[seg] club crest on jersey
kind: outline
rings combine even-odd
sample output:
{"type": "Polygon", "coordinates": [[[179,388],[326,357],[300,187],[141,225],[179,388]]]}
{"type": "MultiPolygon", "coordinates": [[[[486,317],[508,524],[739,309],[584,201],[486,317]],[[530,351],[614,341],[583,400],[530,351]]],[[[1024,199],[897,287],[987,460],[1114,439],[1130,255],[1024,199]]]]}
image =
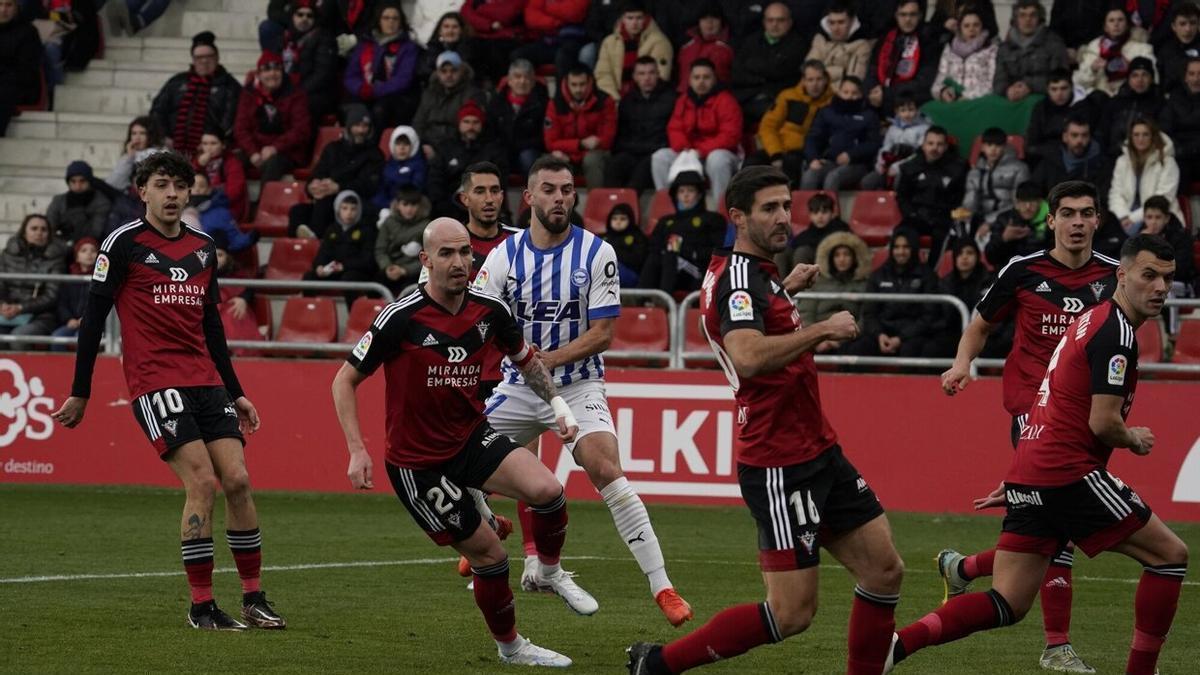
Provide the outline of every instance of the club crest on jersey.
{"type": "Polygon", "coordinates": [[[352,352],[355,357],[361,360],[367,355],[373,340],[373,334],[368,330],[360,339],[354,348],[352,352]]]}
{"type": "Polygon", "coordinates": [[[1102,298],[1106,288],[1106,283],[1103,281],[1093,281],[1089,285],[1097,302],[1099,302],[1102,298]]]}
{"type": "Polygon", "coordinates": [[[729,300],[730,321],[742,321],[753,320],[754,316],[752,300],[748,292],[741,290],[732,293],[729,300]]]}
{"type": "Polygon", "coordinates": [[[571,273],[571,282],[575,287],[580,288],[588,284],[590,277],[586,269],[582,268],[578,268],[571,273]]]}
{"type": "Polygon", "coordinates": [[[461,515],[456,512],[448,515],[447,520],[453,527],[457,528],[461,527],[461,515]]]}
{"type": "Polygon", "coordinates": [[[107,274],[109,270],[110,262],[106,254],[102,253],[98,255],[94,268],[92,279],[99,282],[103,282],[107,279],[107,274]]]}
{"type": "Polygon", "coordinates": [[[486,322],[480,322],[475,325],[480,335],[481,339],[486,340],[489,330],[491,325],[486,322]]]}
{"type": "Polygon", "coordinates": [[[1115,355],[1110,360],[1108,365],[1107,382],[1111,385],[1123,385],[1125,381],[1125,377],[1128,363],[1127,359],[1122,355],[1115,355]]]}
{"type": "Polygon", "coordinates": [[[167,420],[162,423],[162,427],[169,433],[170,433],[172,437],[176,436],[177,432],[178,420],[167,420]]]}
{"type": "Polygon", "coordinates": [[[814,549],[816,538],[816,534],[812,532],[803,532],[798,538],[808,554],[811,555],[814,549]]]}
{"type": "Polygon", "coordinates": [[[206,265],[209,255],[207,251],[202,250],[198,250],[194,252],[196,256],[199,260],[202,266],[206,265]]]}

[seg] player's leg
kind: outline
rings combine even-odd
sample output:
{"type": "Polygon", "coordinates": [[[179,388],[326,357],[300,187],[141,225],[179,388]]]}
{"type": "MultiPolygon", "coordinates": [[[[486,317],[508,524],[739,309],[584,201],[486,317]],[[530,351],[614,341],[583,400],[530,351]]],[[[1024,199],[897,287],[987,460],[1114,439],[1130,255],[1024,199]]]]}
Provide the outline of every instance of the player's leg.
{"type": "Polygon", "coordinates": [[[822,545],[854,575],[856,583],[848,632],[848,648],[847,673],[854,675],[874,675],[881,672],[889,652],[895,627],[894,611],[898,603],[904,567],[893,541],[891,530],[886,515],[880,514],[868,522],[854,529],[826,540],[822,545]]]}

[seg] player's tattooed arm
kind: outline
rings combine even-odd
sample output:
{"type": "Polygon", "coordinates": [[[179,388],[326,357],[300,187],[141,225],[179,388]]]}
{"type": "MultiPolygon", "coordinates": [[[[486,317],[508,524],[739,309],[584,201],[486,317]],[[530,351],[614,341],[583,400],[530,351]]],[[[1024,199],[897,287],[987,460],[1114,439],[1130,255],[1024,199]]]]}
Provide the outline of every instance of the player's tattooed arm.
{"type": "Polygon", "coordinates": [[[522,374],[526,383],[532,391],[545,401],[549,402],[558,395],[549,370],[540,358],[535,356],[529,360],[522,370],[522,374]]]}

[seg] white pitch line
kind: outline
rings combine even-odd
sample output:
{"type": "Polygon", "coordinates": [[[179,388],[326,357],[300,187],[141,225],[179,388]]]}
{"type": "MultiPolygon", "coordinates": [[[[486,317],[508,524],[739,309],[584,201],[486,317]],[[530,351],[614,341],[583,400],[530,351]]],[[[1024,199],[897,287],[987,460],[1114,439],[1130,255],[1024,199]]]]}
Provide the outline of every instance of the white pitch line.
{"type": "MultiPolygon", "coordinates": [[[[401,566],[436,565],[453,563],[458,559],[446,557],[372,561],[354,561],[262,566],[262,571],[268,572],[401,566]]],[[[185,576],[185,571],[171,571],[92,574],[67,574],[0,578],[0,584],[44,583],[48,582],[106,580],[185,576]]],[[[680,564],[737,566],[757,566],[758,562],[746,561],[721,561],[686,559],[673,559],[671,563],[680,564]]],[[[1076,580],[1089,582],[1135,584],[1140,579],[1084,576],[1076,576],[1076,580]]],[[[633,559],[626,557],[592,556],[563,556],[564,561],[581,560],[615,562],[627,562],[633,559]]],[[[214,568],[214,574],[236,573],[236,567],[214,568]]],[[[933,570],[918,569],[906,569],[907,574],[935,574],[933,570]]],[[[820,565],[824,569],[844,569],[840,565],[820,565]]],[[[1200,586],[1200,581],[1185,581],[1184,586],[1200,586]]]]}

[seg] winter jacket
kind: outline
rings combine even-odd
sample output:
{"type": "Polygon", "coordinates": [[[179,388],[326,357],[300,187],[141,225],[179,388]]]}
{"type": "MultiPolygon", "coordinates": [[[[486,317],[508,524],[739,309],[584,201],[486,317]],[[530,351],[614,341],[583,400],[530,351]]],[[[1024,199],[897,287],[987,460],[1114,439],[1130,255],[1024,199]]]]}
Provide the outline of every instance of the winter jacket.
{"type": "Polygon", "coordinates": [[[961,88],[958,100],[967,100],[979,98],[992,92],[997,59],[998,45],[993,41],[964,57],[955,52],[952,42],[942,50],[936,75],[930,92],[934,99],[940,99],[941,91],[948,86],[947,79],[956,82],[961,88]]]}
{"type": "MultiPolygon", "coordinates": [[[[973,312],[985,291],[990,287],[994,280],[981,259],[972,273],[964,279],[956,268],[952,268],[948,274],[940,279],[935,292],[954,296],[963,302],[969,312],[973,312]]],[[[931,311],[931,324],[929,328],[929,335],[962,335],[962,319],[958,309],[948,304],[939,304],[930,306],[938,308],[936,312],[931,311]]]]}
{"type": "Polygon", "coordinates": [[[708,40],[701,36],[698,28],[692,28],[687,31],[688,40],[680,49],[676,57],[678,74],[676,91],[682,95],[688,89],[691,64],[699,58],[706,58],[714,63],[717,82],[727,86],[731,85],[734,51],[729,43],[728,28],[723,28],[720,34],[708,40]]]}
{"type": "Polygon", "coordinates": [[[673,114],[677,101],[676,93],[669,83],[663,81],[646,97],[636,88],[621,99],[618,109],[618,130],[613,148],[614,153],[628,153],[639,156],[648,156],[655,151],[668,145],[667,126],[673,114]]]}
{"type": "Polygon", "coordinates": [[[485,93],[473,82],[474,72],[470,65],[464,61],[462,65],[461,79],[454,87],[447,89],[439,80],[436,73],[430,75],[427,85],[422,94],[420,102],[412,121],[412,126],[420,136],[424,143],[436,149],[440,144],[458,135],[458,111],[467,100],[474,100],[482,110],[487,108],[485,93]]]}
{"type": "Polygon", "coordinates": [[[1177,200],[1180,176],[1179,168],[1174,158],[1174,146],[1170,138],[1160,134],[1165,143],[1163,153],[1153,152],[1143,168],[1140,176],[1135,175],[1129,145],[1126,145],[1113,170],[1111,186],[1109,190],[1107,204],[1109,209],[1118,220],[1128,218],[1137,224],[1144,219],[1142,206],[1149,197],[1156,196],[1165,196],[1171,204],[1171,212],[1179,219],[1184,219],[1177,200]]]}
{"type": "Polygon", "coordinates": [[[904,219],[926,223],[949,223],[951,211],[963,203],[967,169],[966,163],[953,152],[949,150],[935,162],[929,162],[920,150],[901,165],[895,187],[896,199],[904,219]]]}
{"type": "Polygon", "coordinates": [[[727,227],[725,220],[720,214],[705,210],[702,200],[697,206],[687,210],[679,210],[659,220],[649,238],[647,261],[639,280],[643,288],[658,288],[669,293],[689,287],[689,283],[681,278],[680,283],[671,284],[668,280],[679,279],[678,272],[683,272],[695,282],[692,286],[698,287],[708,267],[713,250],[723,246],[727,227]],[[672,242],[678,237],[677,250],[671,252],[672,242]]]}
{"type": "Polygon", "coordinates": [[[905,123],[897,116],[893,117],[887,131],[884,135],[883,141],[876,158],[875,170],[882,175],[886,169],[893,176],[897,174],[900,161],[909,157],[921,147],[926,132],[933,123],[922,113],[918,113],[911,122],[905,123]]]}
{"type": "MultiPolygon", "coordinates": [[[[362,208],[356,221],[348,226],[335,218],[336,222],[329,227],[322,240],[313,264],[313,270],[334,261],[342,263],[344,272],[356,271],[374,278],[377,271],[374,254],[377,230],[371,219],[363,217],[362,208]]],[[[334,200],[334,213],[338,214],[338,206],[352,191],[343,189],[334,200]]]]}
{"type": "Polygon", "coordinates": [[[1078,48],[1102,34],[1102,23],[1100,19],[1114,3],[1109,0],[1055,0],[1051,5],[1049,25],[1053,32],[1061,37],[1067,47],[1078,48]]]}
{"type": "Polygon", "coordinates": [[[594,83],[590,84],[582,101],[574,101],[567,89],[567,78],[563,77],[559,83],[559,93],[547,104],[543,134],[546,151],[551,152],[557,150],[566,153],[573,163],[580,163],[586,151],[580,144],[581,140],[593,135],[601,139],[596,149],[611,150],[616,133],[617,115],[614,100],[605,93],[595,89],[594,83]]]}
{"type": "Polygon", "coordinates": [[[233,152],[227,149],[221,156],[213,159],[202,166],[193,159],[193,166],[198,173],[204,173],[212,190],[221,190],[227,198],[228,206],[236,218],[241,219],[248,216],[248,189],[245,171],[241,159],[233,152]]]}
{"type": "Polygon", "coordinates": [[[1070,103],[1060,106],[1054,104],[1047,96],[1034,105],[1025,134],[1025,155],[1031,163],[1057,151],[1061,146],[1061,137],[1068,118],[1073,111],[1070,103]]]}
{"type": "Polygon", "coordinates": [[[466,0],[460,10],[464,18],[473,29],[476,37],[483,40],[496,39],[516,40],[522,37],[524,31],[523,24],[523,16],[527,0],[466,0]],[[492,26],[496,23],[500,23],[499,29],[492,26]]]}
{"type": "Polygon", "coordinates": [[[343,190],[352,190],[360,195],[373,195],[376,191],[385,159],[376,144],[369,136],[362,144],[355,144],[350,140],[348,131],[343,133],[343,138],[328,145],[322,152],[312,174],[312,179],[330,178],[343,190]]]}
{"type": "Polygon", "coordinates": [[[307,165],[312,138],[312,123],[307,95],[302,88],[294,87],[286,79],[280,89],[270,96],[263,94],[256,83],[248,86],[239,100],[234,135],[238,148],[248,157],[260,152],[265,146],[274,146],[277,152],[285,156],[297,167],[307,165]]]}
{"type": "Polygon", "coordinates": [[[1200,113],[1200,93],[1190,93],[1185,87],[1174,91],[1161,112],[1159,121],[1162,131],[1170,136],[1175,145],[1176,155],[1183,159],[1193,159],[1200,154],[1200,113]]]}
{"type": "Polygon", "coordinates": [[[639,275],[645,264],[648,253],[649,243],[649,238],[635,222],[623,232],[617,232],[607,231],[602,237],[614,250],[618,263],[634,275],[639,275]]]}
{"type": "MultiPolygon", "coordinates": [[[[990,233],[984,251],[984,256],[991,265],[999,270],[1014,257],[1027,255],[1053,245],[1052,235],[1047,228],[1041,236],[1037,230],[1037,223],[1024,219],[1014,208],[999,213],[991,225],[990,233]],[[1010,224],[1023,224],[1031,228],[1028,237],[1007,242],[1003,240],[1003,231],[1010,224]]],[[[1048,205],[1043,201],[1043,208],[1048,212],[1048,205]]]]}
{"type": "Polygon", "coordinates": [[[999,96],[1006,96],[1009,86],[1021,80],[1035,93],[1046,93],[1049,75],[1053,70],[1069,68],[1067,49],[1057,33],[1041,25],[1025,46],[1021,46],[1022,38],[1016,28],[1010,28],[1007,38],[998,47],[993,87],[993,93],[999,96]]]}
{"type": "Polygon", "coordinates": [[[772,158],[787,152],[799,151],[803,149],[806,137],[819,111],[830,103],[833,98],[832,88],[828,87],[815,99],[809,96],[801,82],[780,92],[773,107],[760,120],[758,135],[764,150],[772,158]]]}
{"type": "Polygon", "coordinates": [[[1070,166],[1066,157],[1069,153],[1061,143],[1057,149],[1044,157],[1029,179],[1038,184],[1045,195],[1056,185],[1067,180],[1083,180],[1093,183],[1097,188],[1100,198],[1100,205],[1107,204],[1107,194],[1111,179],[1113,163],[1101,150],[1097,142],[1093,139],[1083,158],[1070,158],[1070,166]]]}
{"type": "Polygon", "coordinates": [[[584,34],[583,24],[587,17],[589,0],[529,0],[524,10],[524,18],[528,37],[535,39],[555,38],[566,28],[576,33],[581,39],[584,34]]]}
{"type": "Polygon", "coordinates": [[[325,113],[333,110],[340,95],[337,47],[334,36],[319,26],[301,35],[289,28],[272,49],[283,56],[285,68],[292,85],[304,90],[310,113],[325,113]]]}
{"type": "Polygon", "coordinates": [[[687,149],[695,149],[703,160],[714,150],[722,149],[737,152],[743,129],[742,111],[736,100],[729,92],[719,86],[704,97],[697,96],[689,89],[688,93],[678,98],[667,128],[669,147],[677,153],[687,149]]]}
{"type": "Polygon", "coordinates": [[[868,164],[873,160],[881,144],[879,120],[875,112],[865,107],[861,99],[851,106],[837,98],[819,111],[807,136],[804,147],[804,160],[822,159],[835,162],[838,155],[845,151],[854,164],[868,164]]]}
{"type": "Polygon", "coordinates": [[[343,77],[343,85],[347,93],[364,101],[370,101],[391,95],[409,92],[418,85],[415,70],[420,48],[402,32],[385,39],[376,32],[368,36],[361,37],[357,45],[349,55],[343,77]]]}
{"type": "Polygon", "coordinates": [[[373,197],[372,204],[380,209],[387,208],[399,189],[409,186],[423,192],[426,185],[428,168],[426,160],[420,146],[420,139],[412,127],[402,125],[394,128],[388,142],[389,156],[383,168],[378,192],[373,197]],[[390,155],[397,139],[403,135],[408,138],[412,151],[406,160],[398,160],[390,155]]]}
{"type": "Polygon", "coordinates": [[[848,225],[836,215],[823,227],[818,228],[811,225],[794,236],[788,245],[792,252],[792,262],[812,264],[815,260],[818,264],[817,249],[824,240],[834,234],[851,231],[848,225]]]}
{"type": "MultiPolygon", "coordinates": [[[[221,65],[212,76],[203,128],[219,128],[227,137],[233,130],[241,92],[241,84],[221,65]]],[[[192,75],[190,70],[173,75],[162,87],[152,102],[150,114],[157,119],[167,138],[175,137],[177,113],[187,90],[192,75]]]]}
{"type": "MultiPolygon", "coordinates": [[[[810,290],[816,292],[855,293],[865,291],[871,271],[872,256],[867,245],[862,239],[850,232],[834,232],[823,239],[817,249],[815,259],[820,271],[810,290]],[[832,258],[835,249],[844,246],[850,248],[855,258],[855,266],[846,277],[835,275],[832,258]]],[[[824,300],[806,299],[802,293],[797,304],[804,326],[810,326],[825,320],[840,311],[849,311],[861,325],[861,302],[841,300],[824,300]]]]}
{"type": "MultiPolygon", "coordinates": [[[[479,56],[476,50],[474,40],[464,35],[458,42],[447,43],[437,39],[428,42],[419,56],[415,73],[418,82],[429,82],[435,75],[437,58],[444,52],[449,51],[458,53],[465,65],[476,62],[479,56]]],[[[471,79],[474,80],[474,71],[471,71],[471,79]]]]}
{"type": "Polygon", "coordinates": [[[1161,234],[1173,248],[1175,252],[1175,282],[1191,285],[1196,278],[1196,273],[1194,255],[1194,239],[1189,228],[1184,225],[1177,216],[1172,216],[1161,234]]]}
{"type": "MultiPolygon", "coordinates": [[[[52,238],[46,247],[31,247],[18,233],[11,236],[5,248],[0,254],[0,273],[65,274],[68,249],[61,243],[52,238]]],[[[35,315],[55,314],[57,307],[57,294],[60,283],[54,282],[31,281],[0,281],[0,302],[22,304],[24,313],[35,315]]]]}
{"type": "Polygon", "coordinates": [[[1017,187],[1029,179],[1030,173],[1027,165],[1016,156],[1015,148],[1007,146],[995,168],[989,168],[987,160],[982,154],[967,175],[966,188],[962,206],[989,223],[993,222],[999,213],[1013,207],[1017,187]]]}
{"type": "Polygon", "coordinates": [[[920,52],[916,73],[909,80],[902,80],[896,76],[894,64],[891,72],[883,72],[883,50],[890,49],[893,53],[893,64],[899,60],[900,41],[895,29],[884,32],[874,45],[868,66],[864,89],[864,93],[868,93],[876,86],[883,86],[885,101],[882,110],[891,110],[895,97],[902,93],[911,95],[919,106],[931,99],[930,93],[937,73],[942,46],[940,38],[940,28],[923,23],[915,32],[920,52]]]}
{"type": "Polygon", "coordinates": [[[772,100],[785,88],[793,85],[800,77],[800,67],[807,52],[806,40],[795,27],[773,45],[768,42],[764,32],[760,31],[750,36],[736,48],[732,77],[732,92],[738,101],[744,103],[764,94],[772,100]]]}
{"type": "MultiPolygon", "coordinates": [[[[1111,96],[1116,94],[1120,87],[1125,83],[1126,79],[1109,80],[1106,76],[1104,70],[1096,71],[1092,70],[1092,64],[1100,58],[1100,43],[1103,37],[1097,37],[1081,48],[1078,54],[1078,66],[1073,75],[1073,80],[1076,86],[1089,93],[1095,90],[1100,90],[1111,96]]],[[[1153,62],[1155,58],[1153,51],[1150,45],[1130,37],[1121,48],[1121,53],[1127,63],[1138,57],[1147,57],[1153,62]]]]}
{"type": "Polygon", "coordinates": [[[15,104],[35,104],[41,97],[41,83],[42,61],[44,50],[37,30],[29,22],[17,17],[0,27],[0,101],[11,102],[15,104]]]}
{"type": "Polygon", "coordinates": [[[209,235],[219,231],[224,233],[228,243],[228,252],[236,253],[256,244],[258,237],[250,232],[242,232],[237,225],[237,220],[231,211],[229,199],[223,190],[214,190],[206,200],[197,205],[202,230],[209,235]]]}
{"type": "MultiPolygon", "coordinates": [[[[899,338],[903,341],[917,340],[925,336],[927,324],[934,320],[937,314],[936,305],[929,305],[905,303],[865,302],[862,310],[863,336],[874,341],[880,333],[899,338]]],[[[937,279],[926,265],[919,264],[914,246],[913,256],[907,266],[900,268],[889,254],[888,260],[868,278],[866,293],[935,293],[937,288],[937,279]]],[[[917,242],[916,233],[909,233],[909,242],[917,242]]]]}
{"type": "Polygon", "coordinates": [[[492,97],[487,109],[487,121],[492,133],[497,137],[513,156],[527,149],[542,151],[544,147],[543,131],[548,99],[545,87],[537,83],[516,111],[508,99],[509,89],[507,84],[502,84],[497,94],[492,97]]]}
{"type": "Polygon", "coordinates": [[[389,266],[395,264],[405,269],[407,278],[415,281],[420,276],[421,266],[418,254],[421,248],[421,239],[425,228],[429,221],[431,205],[427,198],[422,197],[416,216],[410,221],[402,219],[399,214],[393,211],[379,226],[374,248],[375,263],[379,270],[384,270],[389,266]]]}
{"type": "MultiPolygon", "coordinates": [[[[601,43],[594,71],[596,87],[603,91],[615,100],[619,100],[622,92],[625,45],[622,35],[619,30],[609,34],[601,43]]],[[[661,80],[669,81],[672,75],[673,48],[669,40],[652,19],[647,19],[643,32],[638,36],[637,57],[649,56],[654,58],[657,64],[661,80]]]]}
{"type": "Polygon", "coordinates": [[[1161,91],[1169,93],[1178,88],[1184,87],[1184,78],[1188,59],[1200,56],[1200,34],[1188,44],[1180,43],[1172,32],[1170,39],[1155,49],[1159,74],[1158,81],[1161,91]]]}
{"type": "Polygon", "coordinates": [[[505,148],[498,143],[478,140],[468,144],[457,136],[439,147],[429,167],[426,193],[437,211],[442,212],[450,206],[452,197],[459,189],[462,174],[467,166],[477,162],[488,161],[498,165],[502,176],[507,174],[507,156],[505,148]]]}
{"type": "Polygon", "coordinates": [[[82,204],[77,203],[78,199],[70,192],[54,195],[46,211],[46,216],[50,224],[52,233],[55,238],[70,245],[82,237],[91,237],[101,240],[109,213],[112,207],[110,200],[98,190],[92,188],[89,200],[82,204]]]}
{"type": "Polygon", "coordinates": [[[1110,156],[1116,157],[1121,153],[1131,124],[1138,116],[1157,120],[1165,102],[1157,87],[1153,85],[1145,92],[1138,94],[1127,83],[1122,85],[1118,93],[1102,105],[1099,123],[1093,133],[1104,149],[1110,156]]]}
{"type": "MultiPolygon", "coordinates": [[[[64,325],[71,319],[82,319],[85,311],[90,293],[89,283],[67,283],[60,285],[58,290],[55,310],[59,324],[64,325]]],[[[92,272],[88,272],[89,277],[92,272]]]]}
{"type": "Polygon", "coordinates": [[[823,18],[820,24],[820,29],[813,39],[812,44],[805,60],[817,60],[824,64],[830,80],[830,87],[835,91],[844,75],[852,75],[862,80],[866,77],[871,53],[875,41],[865,37],[864,28],[856,16],[851,25],[848,39],[840,43],[829,38],[827,19],[823,18]]]}

